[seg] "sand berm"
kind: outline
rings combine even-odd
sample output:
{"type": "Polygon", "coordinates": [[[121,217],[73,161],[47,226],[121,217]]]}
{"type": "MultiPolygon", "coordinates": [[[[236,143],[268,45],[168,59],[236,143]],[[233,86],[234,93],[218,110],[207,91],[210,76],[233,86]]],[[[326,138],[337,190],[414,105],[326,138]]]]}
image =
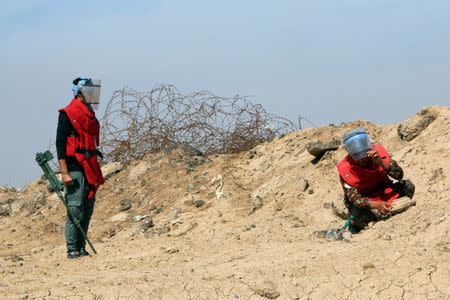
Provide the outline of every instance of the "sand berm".
{"type": "Polygon", "coordinates": [[[64,235],[65,208],[45,179],[40,178],[20,190],[4,187],[0,189],[0,299],[450,299],[450,108],[446,106],[430,106],[399,124],[378,125],[363,121],[300,130],[264,143],[249,151],[231,155],[195,156],[183,147],[151,155],[127,165],[115,163],[103,167],[108,180],[99,190],[89,234],[99,254],[76,260],[66,259],[64,235]],[[342,195],[335,166],[346,154],[342,146],[315,159],[305,148],[309,142],[339,140],[345,131],[365,126],[373,141],[382,144],[405,170],[405,178],[411,179],[416,185],[416,206],[387,220],[373,224],[359,234],[352,236],[349,242],[319,239],[310,234],[315,230],[337,228],[346,222],[333,214],[332,203],[342,195]]]}

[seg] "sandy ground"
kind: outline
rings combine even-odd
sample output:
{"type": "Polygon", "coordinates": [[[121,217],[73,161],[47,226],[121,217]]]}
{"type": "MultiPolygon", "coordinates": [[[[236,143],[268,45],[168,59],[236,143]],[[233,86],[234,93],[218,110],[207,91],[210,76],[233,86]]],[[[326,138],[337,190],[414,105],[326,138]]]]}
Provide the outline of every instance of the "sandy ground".
{"type": "Polygon", "coordinates": [[[99,192],[89,235],[99,254],[75,260],[66,259],[63,229],[65,210],[55,194],[48,191],[46,182],[38,179],[20,192],[1,188],[0,201],[11,209],[11,216],[0,216],[0,299],[304,299],[450,299],[450,182],[448,176],[450,169],[450,111],[449,107],[435,106],[426,109],[401,124],[420,122],[429,115],[436,119],[411,141],[401,140],[397,132],[398,124],[380,126],[364,121],[302,130],[260,145],[250,152],[228,155],[213,156],[203,164],[191,169],[175,149],[171,154],[157,153],[127,166],[120,172],[110,177],[99,192]],[[335,216],[329,206],[342,194],[334,165],[345,156],[345,149],[329,152],[317,163],[312,163],[313,158],[304,147],[310,141],[340,139],[344,131],[365,125],[373,140],[383,144],[405,170],[405,176],[416,184],[416,206],[385,221],[378,222],[351,238],[350,242],[322,240],[311,235],[312,231],[341,227],[345,221],[335,216]],[[151,215],[155,226],[142,233],[140,229],[145,220],[133,221],[135,215],[151,215]],[[131,209],[120,212],[121,202],[130,199],[131,209]],[[302,178],[308,179],[309,186],[304,192],[301,188],[302,178]],[[205,205],[197,207],[193,204],[197,200],[203,200],[205,205]],[[215,186],[210,182],[216,177],[215,186]]]}

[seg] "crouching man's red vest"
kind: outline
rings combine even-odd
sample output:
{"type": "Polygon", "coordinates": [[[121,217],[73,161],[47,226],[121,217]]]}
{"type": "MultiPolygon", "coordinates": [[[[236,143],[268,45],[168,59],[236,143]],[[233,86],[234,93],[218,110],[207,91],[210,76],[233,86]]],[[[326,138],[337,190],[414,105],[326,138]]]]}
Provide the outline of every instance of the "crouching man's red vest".
{"type": "Polygon", "coordinates": [[[86,105],[75,99],[73,99],[69,105],[63,109],[59,110],[59,112],[64,111],[67,115],[74,128],[77,133],[75,137],[71,136],[67,137],[66,155],[69,156],[75,157],[83,168],[88,182],[93,188],[88,197],[92,197],[100,185],[104,183],[104,179],[98,162],[97,155],[102,155],[96,148],[99,143],[99,135],[100,125],[95,116],[94,112],[89,110],[86,105]]]}
{"type": "MultiPolygon", "coordinates": [[[[337,166],[339,174],[343,181],[349,185],[356,188],[357,190],[363,197],[373,201],[385,201],[389,203],[398,198],[399,195],[391,186],[392,181],[388,177],[387,171],[380,166],[372,164],[371,168],[365,168],[357,165],[355,161],[348,154],[337,166]]],[[[388,164],[390,164],[390,158],[388,153],[385,148],[378,144],[373,145],[373,149],[378,152],[382,160],[388,164]]]]}

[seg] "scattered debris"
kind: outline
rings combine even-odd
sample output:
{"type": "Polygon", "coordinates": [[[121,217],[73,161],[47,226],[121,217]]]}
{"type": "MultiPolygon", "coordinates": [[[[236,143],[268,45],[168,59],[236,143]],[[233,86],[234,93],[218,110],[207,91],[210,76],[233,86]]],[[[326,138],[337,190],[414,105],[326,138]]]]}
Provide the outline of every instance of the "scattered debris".
{"type": "Polygon", "coordinates": [[[177,237],[181,236],[185,234],[193,229],[199,225],[195,222],[193,223],[190,224],[190,225],[180,232],[172,234],[171,235],[171,236],[176,237],[177,237]]]}
{"type": "Polygon", "coordinates": [[[223,198],[223,193],[222,188],[223,190],[223,184],[222,177],[221,175],[217,175],[219,176],[215,177],[211,180],[211,184],[215,192],[217,200],[221,200],[222,196],[223,198]]]}
{"type": "Polygon", "coordinates": [[[251,205],[251,211],[250,209],[249,215],[253,214],[253,213],[262,208],[263,204],[263,200],[260,196],[256,196],[254,199],[254,200],[251,205]]]}
{"type": "Polygon", "coordinates": [[[159,235],[167,233],[171,231],[171,228],[167,226],[163,226],[163,227],[156,228],[150,231],[147,231],[144,236],[144,237],[149,238],[151,238],[157,235],[159,235]]]}
{"type": "Polygon", "coordinates": [[[181,209],[176,208],[171,210],[173,211],[168,215],[166,217],[164,221],[164,224],[169,224],[169,222],[173,221],[171,220],[177,219],[179,215],[182,211],[181,209]]]}
{"type": "Polygon", "coordinates": [[[315,231],[311,234],[318,238],[324,238],[328,240],[329,241],[338,241],[343,240],[349,242],[352,235],[352,233],[347,230],[346,230],[340,228],[336,229],[324,230],[315,231]]]}
{"type": "Polygon", "coordinates": [[[150,216],[148,215],[137,215],[133,217],[133,221],[136,222],[138,222],[150,216]]]}
{"type": "Polygon", "coordinates": [[[139,230],[143,233],[147,231],[149,228],[154,226],[153,221],[154,220],[150,217],[146,219],[145,219],[143,223],[139,226],[139,230]]]}

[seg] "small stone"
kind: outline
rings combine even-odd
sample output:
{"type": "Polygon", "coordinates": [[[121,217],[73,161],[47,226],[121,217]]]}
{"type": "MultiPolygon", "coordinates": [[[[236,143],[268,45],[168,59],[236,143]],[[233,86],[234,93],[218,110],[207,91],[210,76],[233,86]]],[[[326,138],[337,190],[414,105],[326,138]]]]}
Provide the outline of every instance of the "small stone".
{"type": "Polygon", "coordinates": [[[140,225],[139,229],[142,233],[146,232],[149,228],[154,226],[153,221],[151,217],[150,217],[146,219],[145,219],[143,223],[140,225]]]}
{"type": "Polygon", "coordinates": [[[11,215],[11,208],[9,206],[5,207],[1,207],[0,205],[0,216],[2,216],[6,217],[11,215]]]}
{"type": "Polygon", "coordinates": [[[323,154],[328,151],[332,150],[336,150],[340,147],[341,142],[337,140],[333,140],[325,143],[319,140],[318,141],[314,141],[310,142],[306,145],[306,148],[310,154],[316,157],[317,157],[323,154]]]}
{"type": "Polygon", "coordinates": [[[381,235],[380,238],[384,240],[391,241],[392,239],[391,235],[386,233],[386,234],[381,235]]]}
{"type": "Polygon", "coordinates": [[[146,181],[143,179],[141,182],[141,187],[144,187],[146,185],[146,181]]]}
{"type": "Polygon", "coordinates": [[[179,250],[175,248],[166,248],[164,251],[169,254],[174,254],[179,252],[179,250]]]}
{"type": "Polygon", "coordinates": [[[438,178],[442,178],[444,174],[443,169],[441,168],[439,168],[434,170],[432,175],[429,180],[431,181],[436,179],[438,178]]]}
{"type": "Polygon", "coordinates": [[[343,231],[342,234],[342,239],[346,241],[350,241],[351,237],[352,237],[352,233],[348,231],[343,231]]]}
{"type": "Polygon", "coordinates": [[[149,231],[147,231],[144,235],[145,238],[152,238],[157,235],[155,231],[153,230],[149,231]]]}
{"type": "Polygon", "coordinates": [[[137,180],[143,176],[149,169],[149,162],[145,161],[141,161],[139,164],[131,169],[129,174],[128,177],[129,181],[133,181],[137,180]]]}
{"type": "Polygon", "coordinates": [[[129,213],[125,212],[121,212],[121,213],[115,215],[110,218],[110,222],[122,222],[128,219],[129,217],[129,213]]]}
{"type": "Polygon", "coordinates": [[[17,262],[25,260],[20,256],[16,254],[13,254],[11,257],[11,261],[13,262],[17,262]]]}
{"type": "Polygon", "coordinates": [[[305,191],[308,189],[309,185],[309,183],[307,179],[303,177],[302,176],[299,180],[299,185],[300,191],[304,192],[305,191]]]}
{"type": "Polygon", "coordinates": [[[108,233],[108,237],[110,238],[114,237],[117,233],[115,229],[110,229],[108,233]]]}
{"type": "Polygon", "coordinates": [[[124,199],[122,200],[121,201],[121,205],[119,209],[121,210],[119,211],[126,211],[130,209],[131,209],[132,205],[131,204],[131,200],[129,199],[124,199]]]}
{"type": "Polygon", "coordinates": [[[114,162],[104,166],[101,168],[104,179],[106,181],[113,176],[113,175],[118,173],[123,170],[125,166],[123,163],[119,162],[114,162]]]}
{"type": "Polygon", "coordinates": [[[195,201],[194,202],[194,206],[198,208],[203,206],[204,204],[205,206],[205,201],[201,200],[197,200],[195,201]]]}
{"type": "Polygon", "coordinates": [[[251,209],[249,213],[250,216],[252,214],[259,209],[261,209],[263,205],[263,201],[261,197],[260,196],[256,196],[252,204],[251,205],[251,209]]]}
{"type": "Polygon", "coordinates": [[[151,211],[158,209],[157,208],[157,206],[155,205],[151,207],[150,210],[151,211]]]}
{"type": "Polygon", "coordinates": [[[270,164],[266,162],[263,162],[260,166],[259,168],[261,172],[263,172],[267,170],[270,166],[270,164]]]}
{"type": "Polygon", "coordinates": [[[362,265],[363,271],[366,271],[370,269],[375,269],[375,266],[371,263],[366,263],[362,265]]]}
{"type": "Polygon", "coordinates": [[[157,234],[159,235],[167,233],[171,231],[170,227],[166,226],[162,226],[164,227],[155,228],[153,231],[157,234]]]}
{"type": "Polygon", "coordinates": [[[303,149],[299,151],[296,155],[298,157],[305,152],[306,148],[303,148],[303,149]]]}
{"type": "Polygon", "coordinates": [[[179,219],[172,220],[171,223],[172,226],[178,226],[184,223],[184,220],[181,218],[177,218],[179,219]]]}
{"type": "Polygon", "coordinates": [[[277,299],[280,295],[281,294],[277,291],[271,288],[263,288],[265,289],[260,289],[255,291],[259,296],[264,297],[270,299],[277,299]]]}
{"type": "Polygon", "coordinates": [[[195,189],[196,189],[196,185],[192,183],[189,183],[186,188],[187,192],[189,192],[195,189]]]}
{"type": "Polygon", "coordinates": [[[311,190],[308,190],[308,194],[314,194],[314,190],[313,189],[309,189],[311,190]]]}
{"type": "Polygon", "coordinates": [[[32,254],[36,254],[40,252],[43,252],[43,248],[36,247],[32,249],[31,252],[32,254]]]}
{"type": "Polygon", "coordinates": [[[253,151],[249,151],[247,154],[247,158],[249,159],[253,159],[255,157],[255,153],[253,151]]]}

